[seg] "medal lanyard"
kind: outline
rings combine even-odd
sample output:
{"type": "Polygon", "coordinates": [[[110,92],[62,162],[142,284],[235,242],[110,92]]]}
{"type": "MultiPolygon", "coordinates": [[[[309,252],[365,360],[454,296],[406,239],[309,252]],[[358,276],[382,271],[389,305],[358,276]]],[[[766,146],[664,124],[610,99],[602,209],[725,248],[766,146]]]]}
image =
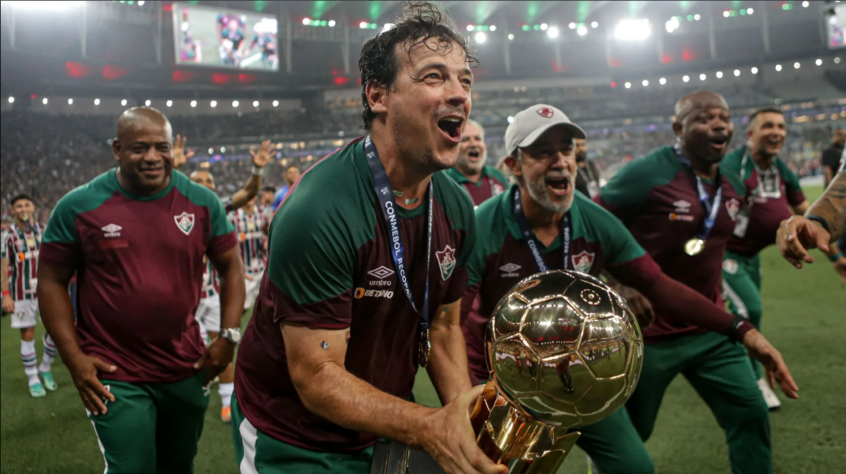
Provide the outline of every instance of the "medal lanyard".
{"type": "Polygon", "coordinates": [[[696,180],[698,196],[706,211],[706,217],[700,229],[696,234],[696,238],[705,241],[708,237],[715,224],[721,203],[722,197],[722,178],[718,169],[715,181],[716,187],[716,192],[712,200],[704,188],[701,177],[692,171],[692,165],[689,159],[682,154],[678,145],[675,145],[674,150],[680,162],[692,172],[696,180]]]}
{"type": "Polygon", "coordinates": [[[393,190],[379,156],[378,152],[369,135],[364,139],[364,150],[374,181],[374,187],[386,225],[393,259],[397,272],[399,281],[413,309],[421,317],[421,330],[425,332],[429,326],[429,272],[431,251],[433,220],[433,183],[431,179],[428,188],[428,224],[426,281],[422,312],[417,310],[411,291],[406,269],[406,262],[401,235],[401,228],[396,211],[397,207],[393,190]]]}
{"type": "Polygon", "coordinates": [[[28,253],[32,250],[37,250],[37,241],[31,250],[27,238],[27,233],[32,232],[33,236],[33,240],[36,241],[37,237],[36,232],[37,228],[28,221],[26,221],[25,227],[23,230],[19,230],[17,226],[13,224],[16,235],[18,239],[23,241],[25,246],[25,253],[28,253]]]}
{"type": "MultiPolygon", "coordinates": [[[[537,238],[529,225],[522,206],[520,189],[516,188],[514,193],[513,202],[513,212],[522,235],[528,244],[535,261],[540,272],[547,272],[549,270],[540,252],[540,248],[542,244],[537,238]]],[[[562,230],[563,264],[562,269],[567,269],[570,251],[570,244],[572,232],[572,228],[569,209],[562,217],[562,230]]]]}
{"type": "MultiPolygon", "coordinates": [[[[776,185],[778,185],[778,181],[780,176],[774,162],[766,172],[761,169],[753,158],[752,163],[757,175],[757,184],[753,196],[758,197],[762,197],[763,193],[762,189],[764,184],[764,180],[767,179],[765,173],[773,175],[775,177],[776,185]]],[[[745,182],[743,175],[749,154],[751,153],[751,149],[748,146],[742,161],[740,174],[741,180],[745,182]]]]}

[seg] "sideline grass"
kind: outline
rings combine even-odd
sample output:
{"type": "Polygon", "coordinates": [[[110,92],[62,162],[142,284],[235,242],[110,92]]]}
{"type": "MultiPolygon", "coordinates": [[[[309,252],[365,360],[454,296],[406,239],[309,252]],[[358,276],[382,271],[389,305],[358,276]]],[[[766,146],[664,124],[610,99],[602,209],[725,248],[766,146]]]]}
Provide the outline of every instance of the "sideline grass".
{"type": "MultiPolygon", "coordinates": [[[[782,409],[771,416],[775,472],[796,474],[809,473],[817,474],[840,473],[846,463],[846,426],[843,422],[843,395],[846,391],[846,345],[846,290],[840,289],[838,279],[824,258],[798,272],[781,259],[773,247],[762,254],[763,277],[764,331],[784,356],[801,390],[799,401],[785,401],[782,409]]],[[[54,375],[60,390],[41,399],[29,398],[20,358],[19,331],[9,328],[9,319],[4,317],[0,323],[0,468],[3,473],[45,473],[66,474],[103,472],[103,464],[94,433],[66,369],[59,361],[54,366],[54,375]]],[[[730,472],[723,435],[707,408],[682,377],[669,386],[653,437],[647,444],[658,473],[712,474],[730,472]]],[[[214,387],[196,462],[196,474],[236,473],[230,427],[219,421],[220,402],[214,387]]],[[[435,406],[438,398],[422,370],[415,386],[415,396],[419,403],[435,406]]],[[[561,472],[586,473],[584,454],[577,450],[567,460],[561,472]]],[[[817,187],[806,189],[809,200],[814,200],[821,190],[817,187]]],[[[40,358],[43,350],[40,340],[44,328],[39,325],[37,349],[40,358]]]]}

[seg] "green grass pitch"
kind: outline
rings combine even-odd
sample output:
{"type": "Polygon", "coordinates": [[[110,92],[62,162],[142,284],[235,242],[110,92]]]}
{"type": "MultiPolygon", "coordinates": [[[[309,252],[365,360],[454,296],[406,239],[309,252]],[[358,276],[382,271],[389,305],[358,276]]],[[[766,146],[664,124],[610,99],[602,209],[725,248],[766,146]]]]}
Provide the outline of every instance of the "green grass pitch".
{"type": "MultiPolygon", "coordinates": [[[[842,395],[846,394],[846,290],[840,289],[839,280],[824,257],[800,271],[793,269],[771,247],[763,253],[763,330],[784,356],[800,388],[800,401],[784,401],[783,408],[771,415],[773,453],[776,473],[806,474],[842,473],[846,462],[846,428],[842,395]]],[[[10,329],[8,318],[2,318],[0,334],[0,459],[2,473],[46,473],[67,474],[103,472],[103,462],[92,427],[67,371],[59,361],[54,366],[54,375],[60,390],[41,399],[29,398],[19,352],[19,331],[10,329]]],[[[653,437],[647,444],[658,473],[710,474],[730,472],[723,435],[707,408],[681,376],[672,384],[665,397],[653,437]]],[[[196,462],[196,473],[237,473],[230,428],[219,420],[220,402],[214,387],[196,462]]],[[[424,372],[420,371],[415,388],[415,398],[423,405],[437,406],[437,397],[424,372]]],[[[586,473],[584,454],[577,450],[568,457],[561,472],[586,473]]],[[[43,327],[39,326],[37,349],[41,357],[43,327]]],[[[817,187],[809,189],[808,198],[814,200],[821,190],[817,187]]]]}

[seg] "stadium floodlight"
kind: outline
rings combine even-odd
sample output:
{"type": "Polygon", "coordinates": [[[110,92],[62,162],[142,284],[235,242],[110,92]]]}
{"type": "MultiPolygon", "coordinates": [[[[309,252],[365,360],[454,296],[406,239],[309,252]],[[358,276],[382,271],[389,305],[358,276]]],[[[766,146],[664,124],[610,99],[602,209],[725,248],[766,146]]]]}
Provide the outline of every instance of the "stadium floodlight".
{"type": "Polygon", "coordinates": [[[210,107],[215,108],[217,105],[217,101],[213,100],[210,103],[210,107]]]}
{"type": "Polygon", "coordinates": [[[591,21],[591,28],[595,28],[594,29],[598,28],[599,24],[597,21],[593,21],[592,23],[591,21]]]}
{"type": "Polygon", "coordinates": [[[253,101],[252,105],[254,106],[252,107],[258,108],[260,104],[259,101],[253,101]]]}
{"type": "Polygon", "coordinates": [[[835,64],[839,64],[841,62],[840,57],[835,57],[833,61],[834,61],[835,64]]]}
{"type": "Polygon", "coordinates": [[[588,32],[587,26],[581,25],[577,28],[577,34],[580,36],[585,36],[588,32]]]}
{"type": "Polygon", "coordinates": [[[273,108],[274,107],[278,107],[279,103],[279,101],[278,100],[274,100],[272,103],[273,108]]]}
{"type": "Polygon", "coordinates": [[[731,14],[730,11],[726,10],[727,11],[723,11],[723,14],[724,18],[728,18],[731,14]]]}
{"type": "Polygon", "coordinates": [[[577,26],[578,25],[574,22],[570,22],[568,26],[571,30],[576,28],[577,26]]]}
{"type": "Polygon", "coordinates": [[[721,79],[723,77],[723,73],[721,71],[717,71],[716,73],[716,77],[719,79],[721,79]]]}
{"type": "Polygon", "coordinates": [[[818,66],[821,66],[823,63],[822,59],[816,59],[815,63],[817,67],[818,66]]]}
{"type": "Polygon", "coordinates": [[[617,25],[615,29],[615,36],[618,40],[629,41],[640,41],[648,38],[651,34],[651,26],[648,19],[622,19],[617,25]]]}
{"type": "Polygon", "coordinates": [[[20,9],[50,11],[65,11],[70,9],[84,6],[85,1],[12,1],[8,2],[4,1],[3,4],[11,4],[12,7],[20,9]]]}
{"type": "Polygon", "coordinates": [[[512,116],[508,116],[507,118],[507,122],[510,124],[514,121],[514,117],[512,116]]]}
{"type": "Polygon", "coordinates": [[[14,103],[15,99],[13,96],[9,96],[8,99],[8,103],[14,103]]]}
{"type": "Polygon", "coordinates": [[[226,149],[223,145],[221,148],[220,146],[220,151],[221,153],[225,153],[226,149]]]}
{"type": "Polygon", "coordinates": [[[336,25],[336,21],[334,20],[329,20],[328,22],[328,26],[330,27],[334,27],[336,25]]]}
{"type": "Polygon", "coordinates": [[[694,20],[697,21],[699,21],[701,19],[701,15],[699,14],[695,14],[694,16],[694,20]]]}
{"type": "Polygon", "coordinates": [[[690,78],[688,75],[684,75],[682,79],[685,83],[689,82],[690,78]]]}
{"type": "Polygon", "coordinates": [[[509,39],[507,40],[514,40],[515,37],[514,34],[509,34],[507,38],[509,39]]]}
{"type": "Polygon", "coordinates": [[[700,81],[705,81],[707,77],[707,75],[703,73],[699,76],[700,81]]]}
{"type": "Polygon", "coordinates": [[[151,99],[150,101],[149,99],[145,101],[145,106],[151,106],[151,99]]]}
{"type": "Polygon", "coordinates": [[[486,35],[485,33],[480,31],[475,34],[474,38],[476,43],[481,44],[485,43],[486,39],[486,35]]]}
{"type": "Polygon", "coordinates": [[[122,99],[121,102],[121,106],[126,106],[128,101],[126,99],[122,99]]]}
{"type": "Polygon", "coordinates": [[[547,29],[547,36],[552,39],[558,38],[559,34],[559,30],[557,27],[553,26],[547,29]]]}
{"type": "Polygon", "coordinates": [[[210,147],[208,150],[208,154],[210,155],[213,154],[214,150],[214,149],[210,147]]]}
{"type": "Polygon", "coordinates": [[[172,100],[167,100],[166,103],[166,107],[172,107],[173,103],[172,100]]]}
{"type": "Polygon", "coordinates": [[[667,83],[667,79],[663,77],[662,76],[659,80],[659,84],[661,85],[665,85],[667,83]]]}
{"type": "Polygon", "coordinates": [[[368,23],[365,21],[361,21],[359,25],[360,29],[367,29],[368,27],[368,23]]]}
{"type": "Polygon", "coordinates": [[[492,32],[496,31],[496,26],[494,25],[490,25],[489,30],[492,32]]]}
{"type": "Polygon", "coordinates": [[[99,98],[95,98],[94,103],[95,106],[99,106],[100,104],[100,100],[99,98]]]}
{"type": "Polygon", "coordinates": [[[42,103],[43,105],[47,105],[48,104],[48,100],[46,97],[42,99],[42,103]]]}
{"type": "Polygon", "coordinates": [[[802,7],[805,8],[809,7],[810,3],[809,1],[803,1],[802,3],[802,7]]]}
{"type": "Polygon", "coordinates": [[[753,15],[754,11],[754,9],[752,8],[747,8],[746,11],[747,15],[753,15]]]}
{"type": "Polygon", "coordinates": [[[70,98],[68,100],[68,105],[73,105],[73,100],[74,99],[70,98]]]}
{"type": "Polygon", "coordinates": [[[801,65],[800,64],[799,62],[795,62],[793,66],[794,66],[794,69],[799,69],[801,65]]]}
{"type": "Polygon", "coordinates": [[[466,28],[468,32],[472,32],[474,29],[474,25],[472,24],[468,24],[466,28]]]}
{"type": "Polygon", "coordinates": [[[190,105],[193,109],[194,108],[197,106],[197,102],[196,100],[192,100],[190,103],[190,105]]]}
{"type": "Polygon", "coordinates": [[[665,24],[666,32],[671,33],[676,30],[680,27],[680,23],[678,17],[673,16],[670,20],[668,20],[665,24]]]}
{"type": "Polygon", "coordinates": [[[758,68],[756,67],[752,67],[751,70],[751,72],[753,75],[758,73],[758,68]]]}
{"type": "Polygon", "coordinates": [[[778,64],[775,66],[775,70],[778,72],[780,72],[782,69],[782,65],[778,64]]]}
{"type": "Polygon", "coordinates": [[[632,84],[630,83],[632,82],[626,82],[624,85],[624,86],[626,89],[630,89],[632,84]]]}
{"type": "Polygon", "coordinates": [[[310,25],[311,21],[311,19],[307,17],[302,19],[302,24],[306,26],[310,25]]]}
{"type": "Polygon", "coordinates": [[[143,6],[145,3],[145,1],[143,0],[141,0],[137,2],[138,7],[139,6],[143,6]]]}
{"type": "Polygon", "coordinates": [[[739,77],[741,75],[741,71],[739,69],[735,69],[733,73],[735,77],[739,77]]]}
{"type": "Polygon", "coordinates": [[[642,86],[645,87],[647,87],[649,85],[649,81],[645,79],[642,82],[642,86]]]}
{"type": "Polygon", "coordinates": [[[239,105],[239,101],[235,100],[232,103],[232,107],[235,108],[237,108],[239,105]]]}

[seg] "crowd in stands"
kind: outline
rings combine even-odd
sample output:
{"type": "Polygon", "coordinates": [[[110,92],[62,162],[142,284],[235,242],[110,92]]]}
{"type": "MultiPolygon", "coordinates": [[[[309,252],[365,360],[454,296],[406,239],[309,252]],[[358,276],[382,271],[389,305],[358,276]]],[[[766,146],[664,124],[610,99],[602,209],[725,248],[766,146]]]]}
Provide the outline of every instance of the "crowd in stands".
{"type": "MultiPolygon", "coordinates": [[[[0,176],[3,216],[7,219],[9,199],[21,191],[32,195],[41,210],[40,221],[45,222],[49,211],[64,194],[115,165],[109,140],[114,136],[116,118],[107,116],[51,115],[28,111],[14,110],[0,114],[0,176]]],[[[315,113],[262,111],[224,116],[170,116],[175,132],[191,137],[189,143],[223,141],[236,137],[257,137],[256,142],[267,136],[291,135],[292,130],[302,134],[317,135],[344,127],[353,131],[358,128],[352,114],[315,113]],[[351,123],[339,124],[343,119],[351,123]]],[[[596,160],[601,169],[613,172],[622,164],[664,144],[674,143],[673,134],[668,123],[659,126],[620,129],[592,128],[587,124],[589,158],[596,160]]],[[[790,125],[782,158],[801,176],[818,174],[820,152],[828,146],[832,128],[844,122],[825,121],[790,125]]],[[[223,160],[211,163],[191,162],[182,170],[188,173],[202,166],[214,174],[220,196],[231,194],[241,187],[250,174],[249,154],[245,152],[240,160],[223,160]]],[[[282,186],[285,164],[295,162],[302,170],[315,163],[320,156],[300,161],[290,159],[274,161],[266,167],[264,185],[282,186]]],[[[501,132],[494,132],[487,136],[489,160],[493,166],[505,155],[501,132]]],[[[731,146],[738,147],[745,143],[743,129],[737,128],[731,146]]],[[[197,150],[199,156],[207,150],[197,150]]],[[[350,133],[344,140],[354,138],[350,133]]]]}

